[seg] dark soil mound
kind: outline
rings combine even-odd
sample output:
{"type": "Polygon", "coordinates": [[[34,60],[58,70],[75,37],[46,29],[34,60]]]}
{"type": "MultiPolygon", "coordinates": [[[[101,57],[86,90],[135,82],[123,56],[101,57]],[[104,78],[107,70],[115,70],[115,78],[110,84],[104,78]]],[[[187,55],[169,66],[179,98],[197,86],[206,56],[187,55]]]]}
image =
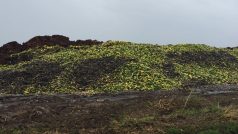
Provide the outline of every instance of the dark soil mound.
{"type": "Polygon", "coordinates": [[[90,40],[78,40],[75,42],[73,43],[75,44],[88,45],[99,45],[103,43],[102,41],[93,40],[89,39],[90,40]]]}
{"type": "Polygon", "coordinates": [[[37,36],[29,40],[28,42],[22,44],[28,47],[29,48],[40,46],[49,45],[58,45],[66,47],[73,43],[73,41],[71,42],[68,37],[67,37],[60,35],[55,35],[51,36],[37,36]]]}
{"type": "Polygon", "coordinates": [[[10,55],[13,54],[18,53],[31,48],[42,47],[46,45],[51,46],[58,45],[64,47],[68,47],[71,45],[77,46],[86,45],[99,45],[103,43],[102,41],[92,40],[85,40],[69,41],[71,40],[67,37],[60,35],[53,35],[51,36],[38,36],[34,37],[28,41],[22,44],[20,44],[17,42],[16,41],[10,42],[0,47],[0,64],[12,64],[11,60],[10,55]]]}
{"type": "Polygon", "coordinates": [[[14,42],[10,42],[6,44],[1,47],[0,48],[0,64],[6,64],[8,60],[10,55],[16,53],[20,52],[24,50],[24,47],[22,46],[18,42],[12,41],[14,42]]]}
{"type": "Polygon", "coordinates": [[[13,53],[20,52],[22,50],[21,46],[22,48],[21,44],[17,43],[19,42],[14,41],[12,42],[10,42],[2,46],[0,50],[0,53],[10,53],[8,54],[13,53]]]}

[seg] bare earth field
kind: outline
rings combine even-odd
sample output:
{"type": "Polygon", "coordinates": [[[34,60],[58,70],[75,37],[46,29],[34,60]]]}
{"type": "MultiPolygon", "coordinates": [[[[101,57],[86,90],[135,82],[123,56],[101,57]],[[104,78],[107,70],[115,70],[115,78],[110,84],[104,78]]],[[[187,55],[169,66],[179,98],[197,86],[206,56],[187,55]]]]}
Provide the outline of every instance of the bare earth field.
{"type": "Polygon", "coordinates": [[[179,90],[169,91],[132,92],[126,92],[115,94],[104,94],[88,96],[84,95],[69,95],[65,94],[45,95],[32,95],[27,96],[17,95],[0,96],[0,133],[6,134],[11,133],[21,134],[22,133],[42,133],[49,134],[53,133],[57,134],[66,133],[107,133],[111,134],[116,133],[153,133],[186,134],[196,133],[205,134],[226,134],[234,134],[238,133],[238,85],[225,85],[223,86],[207,86],[191,89],[192,92],[179,90]]]}

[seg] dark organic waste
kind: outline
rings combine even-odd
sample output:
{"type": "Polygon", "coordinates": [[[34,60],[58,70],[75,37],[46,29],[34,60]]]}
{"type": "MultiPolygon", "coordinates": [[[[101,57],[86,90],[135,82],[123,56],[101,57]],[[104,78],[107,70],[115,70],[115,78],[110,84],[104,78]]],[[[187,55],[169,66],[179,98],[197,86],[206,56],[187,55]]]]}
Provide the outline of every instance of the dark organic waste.
{"type": "Polygon", "coordinates": [[[68,37],[57,35],[51,36],[37,36],[26,42],[21,45],[16,42],[11,42],[0,48],[1,55],[0,60],[0,93],[5,94],[12,94],[16,93],[21,94],[48,93],[73,93],[77,92],[96,93],[126,91],[130,91],[141,90],[145,91],[150,90],[165,90],[198,87],[204,85],[211,85],[238,84],[238,48],[231,49],[227,48],[216,48],[198,44],[187,44],[160,46],[158,45],[138,44],[129,42],[115,41],[108,41],[104,43],[99,41],[89,40],[84,41],[80,40],[76,41],[70,41],[68,37]]]}
{"type": "Polygon", "coordinates": [[[192,52],[188,51],[180,53],[176,53],[172,52],[167,54],[167,56],[173,60],[174,60],[180,63],[189,64],[204,64],[205,66],[207,65],[223,67],[228,66],[229,63],[233,64],[233,63],[238,65],[238,60],[236,56],[234,56],[228,52],[226,51],[220,50],[216,50],[218,51],[198,51],[192,52]]]}

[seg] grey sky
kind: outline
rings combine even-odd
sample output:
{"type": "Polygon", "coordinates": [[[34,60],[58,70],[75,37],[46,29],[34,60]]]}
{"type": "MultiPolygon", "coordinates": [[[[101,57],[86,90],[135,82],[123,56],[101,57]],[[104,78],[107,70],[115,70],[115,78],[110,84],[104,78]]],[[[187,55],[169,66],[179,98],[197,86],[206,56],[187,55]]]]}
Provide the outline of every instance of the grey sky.
{"type": "Polygon", "coordinates": [[[165,44],[174,43],[172,44],[183,43],[202,43],[219,46],[238,46],[238,0],[0,0],[0,44],[2,44],[15,40],[21,43],[36,35],[45,35],[60,34],[68,36],[73,40],[78,39],[87,39],[89,38],[101,40],[122,40],[139,42],[165,44]]]}

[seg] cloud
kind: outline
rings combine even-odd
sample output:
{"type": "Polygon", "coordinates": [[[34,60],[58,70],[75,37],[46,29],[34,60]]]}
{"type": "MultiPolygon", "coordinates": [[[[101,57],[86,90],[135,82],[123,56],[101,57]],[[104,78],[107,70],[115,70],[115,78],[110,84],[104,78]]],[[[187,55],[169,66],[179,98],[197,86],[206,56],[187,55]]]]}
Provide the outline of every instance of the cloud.
{"type": "Polygon", "coordinates": [[[175,43],[204,43],[219,46],[233,46],[238,44],[238,39],[236,36],[238,33],[238,1],[234,0],[148,0],[39,0],[22,0],[20,1],[10,0],[0,2],[0,14],[1,20],[0,27],[1,35],[0,44],[1,44],[14,40],[21,41],[19,42],[25,41],[31,37],[36,35],[55,34],[63,34],[69,36],[73,39],[78,39],[95,38],[101,40],[108,40],[112,39],[117,40],[126,40],[138,42],[147,42],[163,44],[175,43]]]}

